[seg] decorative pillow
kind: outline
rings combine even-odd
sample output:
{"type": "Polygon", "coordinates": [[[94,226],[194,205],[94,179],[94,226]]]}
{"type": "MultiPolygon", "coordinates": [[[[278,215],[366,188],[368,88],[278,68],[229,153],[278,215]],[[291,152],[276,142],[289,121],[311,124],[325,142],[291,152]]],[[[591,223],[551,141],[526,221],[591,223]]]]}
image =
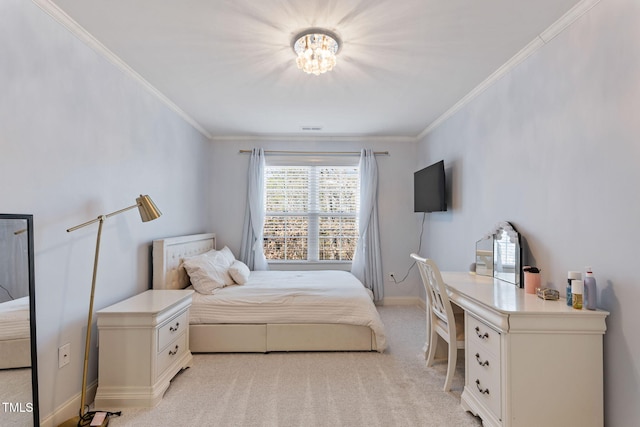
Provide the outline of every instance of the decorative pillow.
{"type": "Polygon", "coordinates": [[[233,279],[237,284],[242,285],[246,283],[248,279],[250,274],[250,270],[247,265],[242,262],[238,260],[235,260],[229,269],[229,273],[233,279]]]}
{"type": "Polygon", "coordinates": [[[217,252],[221,254],[228,267],[232,265],[235,260],[235,258],[233,254],[230,249],[226,246],[225,247],[217,252]]]}
{"type": "Polygon", "coordinates": [[[228,270],[229,266],[226,263],[225,257],[217,251],[209,251],[209,252],[196,256],[188,258],[183,261],[183,265],[190,278],[191,283],[196,291],[202,294],[212,294],[216,289],[233,284],[233,280],[229,274],[228,270]]]}

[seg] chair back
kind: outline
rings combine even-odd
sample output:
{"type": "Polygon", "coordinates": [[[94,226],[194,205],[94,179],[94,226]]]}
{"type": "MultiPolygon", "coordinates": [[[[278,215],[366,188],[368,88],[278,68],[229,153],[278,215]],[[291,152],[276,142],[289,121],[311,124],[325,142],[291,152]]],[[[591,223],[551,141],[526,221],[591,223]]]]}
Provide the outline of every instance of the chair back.
{"type": "Polygon", "coordinates": [[[423,258],[414,253],[410,256],[416,261],[427,295],[427,324],[428,342],[424,347],[429,350],[426,356],[426,366],[432,366],[438,345],[438,334],[448,345],[448,358],[446,379],[443,390],[450,391],[457,361],[457,350],[465,348],[464,331],[464,313],[459,313],[457,320],[447,293],[446,287],[438,267],[434,261],[423,258]]]}
{"type": "Polygon", "coordinates": [[[436,316],[455,331],[455,323],[453,310],[439,268],[433,260],[424,258],[414,253],[410,255],[417,263],[427,296],[427,304],[429,304],[432,314],[436,316]]]}

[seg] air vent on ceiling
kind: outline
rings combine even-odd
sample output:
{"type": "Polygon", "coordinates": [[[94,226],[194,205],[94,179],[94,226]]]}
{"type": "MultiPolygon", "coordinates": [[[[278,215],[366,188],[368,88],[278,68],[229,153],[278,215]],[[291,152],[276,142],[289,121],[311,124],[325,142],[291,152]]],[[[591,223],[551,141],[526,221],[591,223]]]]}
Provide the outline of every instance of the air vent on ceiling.
{"type": "Polygon", "coordinates": [[[304,131],[318,131],[322,130],[323,126],[319,125],[308,125],[304,126],[301,126],[301,130],[304,131]]]}

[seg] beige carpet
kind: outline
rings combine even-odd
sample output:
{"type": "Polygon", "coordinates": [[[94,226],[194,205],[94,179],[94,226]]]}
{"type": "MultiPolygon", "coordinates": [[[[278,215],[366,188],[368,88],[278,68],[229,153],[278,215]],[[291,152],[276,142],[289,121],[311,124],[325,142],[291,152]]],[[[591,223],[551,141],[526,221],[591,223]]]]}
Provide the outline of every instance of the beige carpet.
{"type": "Polygon", "coordinates": [[[33,414],[27,411],[27,404],[32,402],[31,385],[31,368],[14,369],[0,370],[0,426],[5,427],[27,427],[33,425],[33,414]],[[12,411],[10,404],[15,405],[12,411]]]}
{"type": "Polygon", "coordinates": [[[387,332],[389,346],[384,354],[355,352],[329,353],[213,354],[196,354],[191,368],[177,375],[159,405],[152,409],[125,409],[121,417],[112,418],[110,426],[392,426],[480,426],[479,419],[463,411],[459,403],[462,389],[464,360],[461,351],[452,392],[442,392],[447,362],[437,362],[433,368],[426,368],[422,349],[425,339],[425,314],[417,307],[391,306],[378,308],[387,332]]]}

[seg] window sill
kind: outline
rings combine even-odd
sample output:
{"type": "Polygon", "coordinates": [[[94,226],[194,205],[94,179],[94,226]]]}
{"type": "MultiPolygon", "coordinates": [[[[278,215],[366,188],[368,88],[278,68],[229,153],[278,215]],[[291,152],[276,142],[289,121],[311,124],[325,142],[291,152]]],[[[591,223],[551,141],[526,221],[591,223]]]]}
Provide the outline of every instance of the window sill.
{"type": "Polygon", "coordinates": [[[268,264],[271,270],[339,270],[350,271],[351,267],[351,261],[269,261],[268,264]]]}
{"type": "Polygon", "coordinates": [[[322,265],[333,264],[347,264],[351,265],[352,261],[329,260],[325,261],[310,261],[302,260],[298,261],[290,260],[267,260],[268,264],[277,264],[282,265],[280,264],[304,265],[313,264],[318,265],[318,264],[322,265]]]}

